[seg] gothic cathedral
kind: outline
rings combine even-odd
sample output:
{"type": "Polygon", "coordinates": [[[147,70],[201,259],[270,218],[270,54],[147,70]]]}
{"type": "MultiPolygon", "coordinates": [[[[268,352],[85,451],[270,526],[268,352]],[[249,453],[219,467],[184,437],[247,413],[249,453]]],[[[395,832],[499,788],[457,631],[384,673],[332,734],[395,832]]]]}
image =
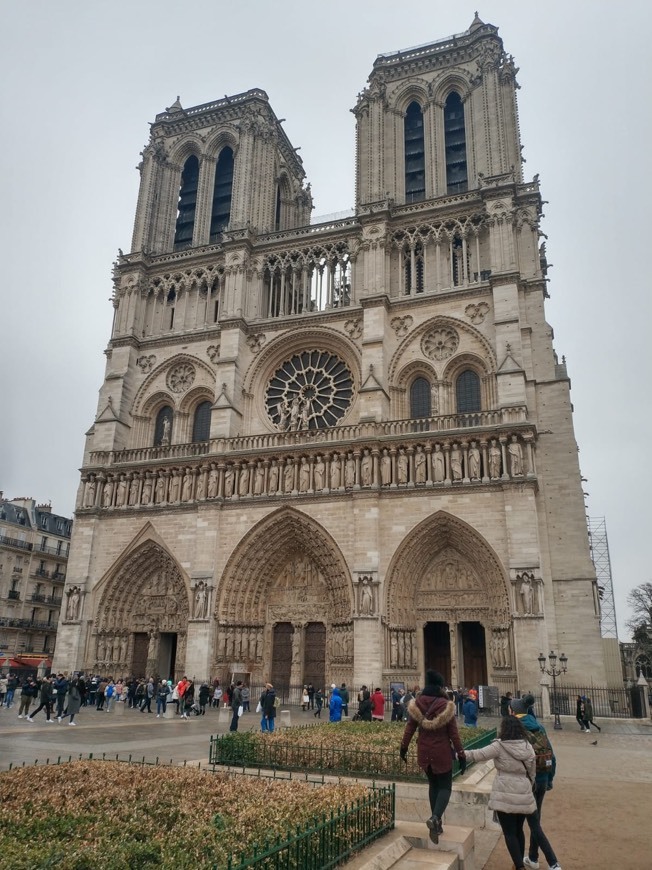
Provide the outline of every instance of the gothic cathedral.
{"type": "Polygon", "coordinates": [[[423,683],[424,668],[437,667],[450,684],[535,688],[540,678],[537,654],[553,649],[567,653],[575,685],[605,682],[595,573],[591,562],[566,366],[557,360],[544,310],[547,280],[538,178],[523,180],[515,69],[495,27],[476,18],[465,34],[378,57],[355,106],[356,205],[349,218],[311,224],[312,197],[302,164],[262,90],[256,89],[186,109],[178,101],[156,117],[143,155],[131,253],[120,255],[114,269],[113,325],[96,418],[87,436],[55,666],[105,673],[227,679],[236,672],[287,685],[423,683]]]}

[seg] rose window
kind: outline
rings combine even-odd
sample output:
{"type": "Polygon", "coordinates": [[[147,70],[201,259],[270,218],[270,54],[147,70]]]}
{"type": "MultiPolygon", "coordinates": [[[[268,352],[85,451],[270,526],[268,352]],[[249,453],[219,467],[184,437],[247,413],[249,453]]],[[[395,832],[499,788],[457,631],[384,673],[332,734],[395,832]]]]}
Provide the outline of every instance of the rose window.
{"type": "Polygon", "coordinates": [[[423,337],[421,344],[422,350],[425,356],[431,359],[442,360],[447,359],[456,351],[459,344],[459,337],[456,331],[451,328],[440,328],[431,330],[423,337]]]}
{"type": "Polygon", "coordinates": [[[167,378],[167,382],[168,386],[173,392],[180,393],[190,388],[195,380],[195,368],[189,363],[180,363],[172,368],[169,372],[167,378]]]}
{"type": "Polygon", "coordinates": [[[283,431],[296,431],[304,429],[316,429],[336,425],[349,409],[353,395],[353,378],[346,364],[336,356],[324,351],[314,350],[297,354],[282,364],[271,379],[267,388],[265,400],[268,415],[277,428],[283,431]]]}

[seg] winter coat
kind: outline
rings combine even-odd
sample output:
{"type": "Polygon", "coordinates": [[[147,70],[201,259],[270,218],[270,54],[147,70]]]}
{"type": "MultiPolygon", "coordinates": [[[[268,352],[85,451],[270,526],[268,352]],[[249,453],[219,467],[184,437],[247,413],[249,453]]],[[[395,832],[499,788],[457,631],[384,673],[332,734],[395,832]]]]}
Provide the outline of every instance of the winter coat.
{"type": "Polygon", "coordinates": [[[78,685],[73,682],[69,686],[67,696],[67,710],[68,714],[73,715],[79,712],[81,705],[81,700],[82,700],[78,685]]]}
{"type": "Polygon", "coordinates": [[[200,687],[199,694],[199,701],[200,705],[204,706],[208,703],[210,691],[208,686],[204,684],[200,687]]]}
{"type": "Polygon", "coordinates": [[[473,727],[477,726],[477,719],[478,715],[476,703],[469,697],[463,704],[462,711],[464,718],[464,725],[473,727]]]}
{"type": "Polygon", "coordinates": [[[275,690],[272,688],[266,690],[261,694],[260,701],[262,713],[266,718],[271,719],[275,718],[276,714],[275,700],[276,698],[275,690]]]}
{"type": "MultiPolygon", "coordinates": [[[[556,758],[553,750],[552,761],[552,765],[548,771],[537,771],[536,776],[536,782],[541,785],[545,785],[551,789],[556,770],[556,758]]],[[[538,721],[533,715],[528,714],[524,715],[517,715],[517,717],[527,731],[532,732],[542,731],[547,736],[545,728],[538,721]]]]}
{"type": "Polygon", "coordinates": [[[455,703],[444,697],[426,693],[427,689],[408,704],[408,721],[403,734],[401,748],[406,751],[414,734],[418,728],[417,747],[417,762],[425,772],[429,766],[434,774],[446,773],[452,769],[452,747],[460,758],[464,757],[464,749],[460,739],[455,716],[455,703]]]}
{"type": "Polygon", "coordinates": [[[510,698],[505,695],[500,697],[500,713],[501,717],[507,717],[510,713],[510,698]]]}
{"type": "Polygon", "coordinates": [[[384,718],[385,699],[382,692],[378,691],[371,694],[372,710],[372,716],[379,718],[384,718]]]}
{"type": "Polygon", "coordinates": [[[591,700],[587,698],[584,702],[585,720],[592,723],[594,716],[593,709],[591,700]]]}
{"type": "Polygon", "coordinates": [[[467,761],[485,761],[493,758],[496,772],[488,807],[492,810],[508,813],[529,815],[536,810],[536,803],[532,789],[536,769],[534,749],[527,740],[502,741],[497,739],[488,746],[473,750],[466,750],[467,761]]]}
{"type": "Polygon", "coordinates": [[[40,686],[40,695],[39,695],[41,703],[51,703],[53,699],[53,687],[51,683],[47,680],[43,680],[40,686]]]}
{"type": "Polygon", "coordinates": [[[342,718],[342,709],[343,701],[339,689],[335,688],[332,692],[329,704],[329,722],[340,722],[342,718]]]}
{"type": "Polygon", "coordinates": [[[362,699],[359,703],[358,712],[359,720],[371,722],[372,718],[372,703],[368,692],[365,692],[362,699]]]}

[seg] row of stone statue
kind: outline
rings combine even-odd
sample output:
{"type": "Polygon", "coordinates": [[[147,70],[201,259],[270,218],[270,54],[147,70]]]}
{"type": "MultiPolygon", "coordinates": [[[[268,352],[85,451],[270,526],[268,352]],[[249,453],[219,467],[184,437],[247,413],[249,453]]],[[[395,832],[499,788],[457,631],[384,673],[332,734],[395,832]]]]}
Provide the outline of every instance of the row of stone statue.
{"type": "Polygon", "coordinates": [[[97,639],[96,654],[96,663],[106,665],[112,664],[119,665],[126,665],[127,659],[129,636],[125,634],[111,637],[100,634],[97,639]]]}
{"type": "Polygon", "coordinates": [[[397,668],[416,668],[418,665],[418,654],[417,650],[416,637],[414,631],[394,630],[389,630],[389,635],[390,667],[397,668]]]}
{"type": "Polygon", "coordinates": [[[493,629],[490,641],[490,653],[493,666],[497,669],[511,669],[511,657],[509,637],[509,633],[507,629],[493,629]]]}
{"type": "Polygon", "coordinates": [[[229,662],[234,661],[262,661],[263,655],[263,628],[254,626],[241,626],[243,627],[232,628],[220,633],[218,644],[218,660],[229,662]]]}
{"type": "MultiPolygon", "coordinates": [[[[525,473],[523,446],[515,434],[510,439],[504,438],[481,441],[438,443],[395,448],[370,449],[277,459],[244,461],[222,464],[212,463],[191,467],[111,474],[90,474],[84,477],[83,508],[113,508],[171,504],[210,499],[349,490],[367,488],[455,484],[522,477],[525,473]]],[[[532,470],[532,444],[527,440],[528,466],[532,470]]]]}

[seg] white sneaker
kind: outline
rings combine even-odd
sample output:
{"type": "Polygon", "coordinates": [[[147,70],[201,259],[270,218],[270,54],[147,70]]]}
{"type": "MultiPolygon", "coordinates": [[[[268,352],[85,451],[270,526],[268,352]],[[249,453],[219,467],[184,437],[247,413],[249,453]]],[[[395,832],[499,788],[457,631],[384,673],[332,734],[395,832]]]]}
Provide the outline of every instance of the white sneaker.
{"type": "Polygon", "coordinates": [[[523,860],[524,866],[533,870],[539,870],[539,863],[530,859],[526,855],[523,860]]]}
{"type": "Polygon", "coordinates": [[[59,724],[61,723],[62,719],[62,717],[57,717],[57,720],[59,724]]]}
{"type": "Polygon", "coordinates": [[[72,721],[68,723],[71,726],[76,726],[77,722],[76,724],[74,721],[72,721]]]}
{"type": "Polygon", "coordinates": [[[21,715],[20,713],[18,716],[19,719],[22,719],[23,717],[22,713],[21,715]]]}
{"type": "Polygon", "coordinates": [[[561,865],[560,867],[559,863],[556,863],[550,867],[549,870],[562,870],[561,865]]]}
{"type": "Polygon", "coordinates": [[[157,713],[156,718],[160,718],[160,714],[158,714],[157,713]]]}
{"type": "Polygon", "coordinates": [[[26,721],[32,723],[35,721],[29,716],[28,715],[26,721]]]}
{"type": "Polygon", "coordinates": [[[54,720],[52,719],[46,719],[46,723],[48,723],[49,724],[54,722],[54,720]]]}

